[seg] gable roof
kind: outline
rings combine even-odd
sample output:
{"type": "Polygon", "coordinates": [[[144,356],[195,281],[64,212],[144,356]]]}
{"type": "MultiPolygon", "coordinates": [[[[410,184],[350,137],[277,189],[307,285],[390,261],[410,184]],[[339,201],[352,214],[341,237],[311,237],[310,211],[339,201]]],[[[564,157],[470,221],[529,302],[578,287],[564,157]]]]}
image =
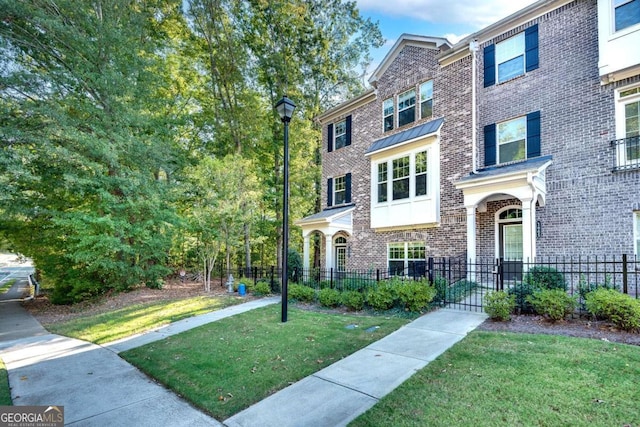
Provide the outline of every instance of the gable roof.
{"type": "Polygon", "coordinates": [[[384,150],[393,146],[399,145],[403,143],[411,141],[424,136],[438,132],[445,119],[443,118],[439,118],[420,125],[375,141],[373,143],[365,153],[367,155],[384,150]]]}
{"type": "Polygon", "coordinates": [[[404,47],[408,45],[437,50],[446,51],[452,47],[451,43],[445,38],[414,35],[405,33],[400,36],[373,73],[369,79],[369,83],[374,87],[377,87],[377,82],[404,47]]]}

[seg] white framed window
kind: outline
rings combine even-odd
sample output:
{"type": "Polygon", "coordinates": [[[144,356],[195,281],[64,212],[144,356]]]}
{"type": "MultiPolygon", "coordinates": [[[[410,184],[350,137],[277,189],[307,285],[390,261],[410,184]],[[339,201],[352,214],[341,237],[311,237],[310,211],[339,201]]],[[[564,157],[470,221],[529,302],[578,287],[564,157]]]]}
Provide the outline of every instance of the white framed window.
{"type": "Polygon", "coordinates": [[[344,204],[346,201],[346,176],[342,176],[334,178],[334,204],[337,205],[344,204]]]}
{"type": "Polygon", "coordinates": [[[420,119],[432,117],[433,113],[433,80],[430,80],[421,84],[419,88],[420,98],[420,119]]]}
{"type": "Polygon", "coordinates": [[[526,142],[527,136],[527,122],[526,115],[518,118],[499,123],[497,125],[498,163],[505,163],[525,159],[527,154],[526,142]]]}
{"type": "Polygon", "coordinates": [[[377,169],[378,169],[377,190],[377,197],[378,203],[382,203],[388,201],[388,165],[385,161],[384,163],[379,163],[377,169]]]}
{"type": "Polygon", "coordinates": [[[383,124],[385,132],[394,129],[394,102],[393,98],[390,98],[383,101],[383,124]]]}
{"type": "Polygon", "coordinates": [[[636,257],[640,257],[640,211],[635,211],[634,214],[634,250],[636,257]]]}
{"type": "Polygon", "coordinates": [[[347,128],[346,119],[340,121],[335,123],[334,130],[334,149],[338,149],[342,148],[346,146],[347,136],[347,128]]]}
{"type": "Polygon", "coordinates": [[[525,33],[522,32],[516,35],[496,44],[495,61],[496,59],[497,78],[498,84],[524,74],[525,70],[525,33]]]}
{"type": "Polygon", "coordinates": [[[405,125],[415,121],[415,115],[416,93],[415,89],[411,89],[403,93],[398,96],[398,127],[401,127],[405,125]]]}
{"type": "Polygon", "coordinates": [[[404,242],[400,243],[388,243],[388,266],[390,275],[419,277],[425,275],[426,257],[426,246],[424,242],[404,242]]]}
{"type": "Polygon", "coordinates": [[[392,187],[392,200],[397,200],[409,198],[410,192],[409,193],[410,177],[410,156],[405,156],[400,158],[392,160],[392,174],[393,178],[392,187]]]}
{"type": "Polygon", "coordinates": [[[616,32],[637,24],[640,23],[640,0],[613,0],[614,18],[614,31],[616,32]]]}
{"type": "Polygon", "coordinates": [[[616,129],[617,141],[615,141],[616,149],[616,166],[623,169],[640,167],[640,86],[638,87],[625,88],[616,92],[616,129]]]}
{"type": "Polygon", "coordinates": [[[417,152],[410,153],[400,157],[394,158],[377,163],[376,167],[377,173],[377,199],[378,203],[385,203],[389,201],[401,201],[429,195],[429,163],[428,150],[424,150],[417,152]],[[391,186],[389,186],[389,169],[391,172],[391,186]]]}
{"type": "Polygon", "coordinates": [[[342,272],[340,271],[345,271],[346,267],[347,251],[347,239],[343,236],[339,236],[334,240],[335,254],[335,262],[336,270],[342,272]]]}

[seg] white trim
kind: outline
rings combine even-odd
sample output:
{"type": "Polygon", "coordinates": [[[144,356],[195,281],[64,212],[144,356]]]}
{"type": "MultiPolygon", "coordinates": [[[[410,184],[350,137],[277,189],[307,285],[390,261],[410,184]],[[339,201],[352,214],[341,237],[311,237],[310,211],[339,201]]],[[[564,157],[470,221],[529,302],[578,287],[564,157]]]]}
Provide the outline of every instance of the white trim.
{"type": "Polygon", "coordinates": [[[640,211],[633,211],[633,227],[634,239],[633,243],[634,249],[634,253],[636,257],[640,257],[640,211]]]}
{"type": "MultiPolygon", "coordinates": [[[[516,209],[522,211],[522,205],[517,205],[513,204],[504,207],[496,211],[494,215],[494,257],[499,259],[500,255],[500,224],[518,223],[522,224],[523,221],[522,214],[520,218],[511,219],[507,219],[501,220],[500,215],[501,213],[510,209],[516,209]]],[[[524,234],[524,227],[523,232],[524,234]]]]}

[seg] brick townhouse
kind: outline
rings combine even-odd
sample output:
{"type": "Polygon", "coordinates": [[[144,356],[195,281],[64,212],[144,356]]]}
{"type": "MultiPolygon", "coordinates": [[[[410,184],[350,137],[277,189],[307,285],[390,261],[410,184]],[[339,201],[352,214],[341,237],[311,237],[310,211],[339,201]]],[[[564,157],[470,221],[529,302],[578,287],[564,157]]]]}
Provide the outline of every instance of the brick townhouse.
{"type": "Polygon", "coordinates": [[[323,210],[297,222],[304,234],[304,267],[312,266],[312,240],[321,242],[319,266],[338,270],[387,268],[399,273],[423,265],[427,256],[504,258],[516,261],[548,256],[640,254],[640,0],[541,0],[453,45],[443,38],[403,34],[369,79],[372,89],[325,112],[318,118],[323,127],[323,210]]]}

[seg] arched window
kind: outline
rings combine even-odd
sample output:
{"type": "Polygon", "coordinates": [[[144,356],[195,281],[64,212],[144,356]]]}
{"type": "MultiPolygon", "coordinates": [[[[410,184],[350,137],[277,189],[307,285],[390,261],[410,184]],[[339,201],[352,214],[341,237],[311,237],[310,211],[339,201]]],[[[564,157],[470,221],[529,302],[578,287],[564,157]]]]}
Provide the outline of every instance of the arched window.
{"type": "Polygon", "coordinates": [[[504,220],[521,220],[522,216],[522,210],[520,209],[514,208],[510,208],[505,210],[499,214],[499,220],[503,221],[504,220]]]}
{"type": "Polygon", "coordinates": [[[335,266],[338,271],[345,271],[346,265],[346,253],[347,239],[343,236],[339,236],[334,239],[335,257],[335,266]]]}

